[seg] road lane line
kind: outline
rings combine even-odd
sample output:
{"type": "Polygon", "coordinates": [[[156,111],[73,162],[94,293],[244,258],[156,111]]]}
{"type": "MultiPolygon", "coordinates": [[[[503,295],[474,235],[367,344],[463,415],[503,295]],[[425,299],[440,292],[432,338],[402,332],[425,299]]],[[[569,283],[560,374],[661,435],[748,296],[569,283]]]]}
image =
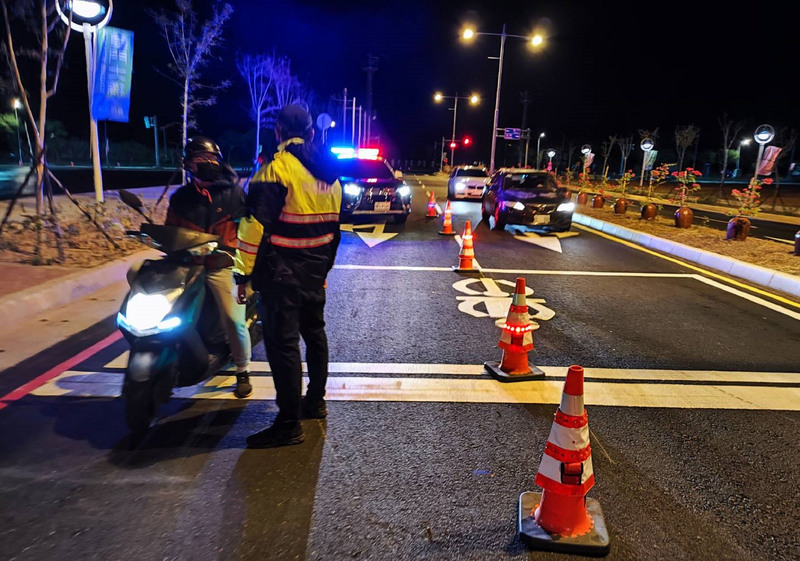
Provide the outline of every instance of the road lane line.
{"type": "Polygon", "coordinates": [[[663,254],[629,241],[621,239],[601,231],[574,223],[575,227],[626,246],[677,264],[683,267],[695,270],[705,276],[716,278],[737,286],[773,299],[796,308],[800,308],[800,304],[784,297],[734,279],[721,274],[718,274],[703,268],[663,254]]]}
{"type": "MultiPolygon", "coordinates": [[[[348,377],[329,377],[326,398],[330,401],[385,401],[408,402],[483,403],[559,403],[563,388],[563,380],[549,380],[509,383],[502,383],[491,379],[447,378],[396,378],[348,377]]],[[[585,381],[584,385],[586,405],[633,407],[800,411],[800,387],[772,387],[626,383],[585,381]]],[[[58,379],[53,380],[32,392],[37,397],[116,397],[121,389],[122,374],[117,374],[118,380],[112,384],[106,376],[102,382],[91,382],[91,374],[74,373],[75,380],[67,372],[58,379]]],[[[189,399],[236,399],[231,392],[236,376],[215,376],[207,384],[175,389],[174,397],[189,399]]],[[[248,400],[273,400],[275,396],[274,385],[270,376],[250,376],[254,394],[248,400]]]]}
{"type": "Polygon", "coordinates": [[[121,332],[116,331],[105,338],[52,368],[37,377],[0,398],[0,410],[56,378],[64,372],[87,359],[122,338],[121,332]]]}
{"type": "Polygon", "coordinates": [[[694,275],[696,280],[713,287],[727,292],[772,310],[783,314],[800,321],[800,313],[785,308],[779,305],[742,291],[711,279],[706,278],[702,275],[694,275]]]}

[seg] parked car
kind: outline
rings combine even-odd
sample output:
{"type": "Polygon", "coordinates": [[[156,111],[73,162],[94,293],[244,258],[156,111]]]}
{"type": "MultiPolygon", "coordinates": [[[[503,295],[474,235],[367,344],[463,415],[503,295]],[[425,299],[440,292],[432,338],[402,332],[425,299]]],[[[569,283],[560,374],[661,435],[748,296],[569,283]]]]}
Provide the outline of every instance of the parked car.
{"type": "Polygon", "coordinates": [[[485,167],[477,166],[457,166],[451,171],[448,182],[448,191],[447,196],[449,200],[465,198],[471,198],[480,199],[483,195],[484,189],[489,181],[489,176],[488,171],[485,167]]]}
{"type": "Polygon", "coordinates": [[[483,220],[488,222],[491,217],[494,221],[493,229],[504,229],[507,224],[514,224],[528,227],[535,231],[550,232],[562,232],[570,229],[575,205],[570,200],[567,189],[559,186],[555,177],[550,172],[515,168],[501,169],[494,175],[483,197],[481,211],[483,220]]]}
{"type": "Polygon", "coordinates": [[[343,192],[342,196],[341,217],[343,221],[359,215],[376,215],[391,218],[394,223],[403,224],[411,210],[411,188],[402,180],[402,172],[395,170],[381,157],[375,149],[350,150],[334,151],[341,161],[340,180],[343,192]]]}

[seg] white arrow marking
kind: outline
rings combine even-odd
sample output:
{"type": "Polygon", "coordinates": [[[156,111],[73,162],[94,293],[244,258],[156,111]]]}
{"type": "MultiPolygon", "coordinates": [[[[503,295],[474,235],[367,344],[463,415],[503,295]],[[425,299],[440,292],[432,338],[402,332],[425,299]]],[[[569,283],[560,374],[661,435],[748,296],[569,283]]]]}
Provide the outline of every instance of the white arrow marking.
{"type": "Polygon", "coordinates": [[[385,224],[381,223],[377,224],[356,225],[348,224],[341,224],[340,227],[341,230],[355,233],[371,248],[394,237],[398,233],[384,233],[385,224]],[[363,232],[360,230],[371,230],[367,232],[363,232]]]}
{"type": "Polygon", "coordinates": [[[562,248],[558,237],[548,236],[539,236],[538,234],[531,232],[527,232],[522,235],[515,235],[514,238],[521,241],[542,247],[562,254],[562,248]]]}

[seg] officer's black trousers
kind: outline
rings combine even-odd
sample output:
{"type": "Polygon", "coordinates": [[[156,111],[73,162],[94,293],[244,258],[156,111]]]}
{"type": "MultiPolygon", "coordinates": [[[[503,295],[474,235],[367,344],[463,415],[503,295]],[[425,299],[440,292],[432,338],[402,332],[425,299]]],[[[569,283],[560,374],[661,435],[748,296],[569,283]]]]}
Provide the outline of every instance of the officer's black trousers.
{"type": "Polygon", "coordinates": [[[273,285],[260,288],[263,310],[262,322],[265,346],[276,390],[276,400],[279,410],[276,423],[289,423],[299,421],[301,415],[300,406],[302,391],[302,374],[299,342],[301,335],[305,343],[309,380],[307,396],[314,401],[325,397],[325,387],[328,375],[328,346],[324,319],[325,291],[322,287],[312,290],[273,285]]]}

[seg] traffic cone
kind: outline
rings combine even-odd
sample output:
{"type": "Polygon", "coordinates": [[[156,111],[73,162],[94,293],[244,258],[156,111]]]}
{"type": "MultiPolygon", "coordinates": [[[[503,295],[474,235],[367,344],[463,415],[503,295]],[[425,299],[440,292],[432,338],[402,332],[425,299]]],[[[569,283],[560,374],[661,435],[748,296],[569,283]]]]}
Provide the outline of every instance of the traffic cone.
{"type": "Polygon", "coordinates": [[[452,216],[450,206],[450,202],[448,199],[445,209],[443,221],[443,229],[439,231],[439,234],[444,235],[454,235],[457,233],[453,230],[452,221],[452,216]]]}
{"type": "Polygon", "coordinates": [[[437,217],[437,209],[435,197],[432,190],[429,194],[429,200],[427,204],[427,212],[426,217],[437,217]]]}
{"type": "Polygon", "coordinates": [[[549,435],[535,481],[543,489],[543,493],[525,492],[520,495],[518,526],[521,540],[533,549],[597,556],[607,555],[610,549],[608,533],[599,503],[586,497],[587,492],[593,487],[595,480],[592,464],[587,413],[584,408],[583,385],[584,374],[582,366],[572,365],[568,370],[561,401],[549,435]]]}
{"type": "Polygon", "coordinates": [[[533,331],[539,328],[539,324],[530,320],[525,293],[525,279],[519,276],[516,280],[515,292],[505,322],[500,325],[502,332],[498,345],[503,351],[501,363],[493,362],[485,362],[484,366],[494,378],[502,382],[521,381],[541,379],[545,376],[543,371],[528,362],[528,352],[534,349],[533,340],[533,331]]]}
{"type": "Polygon", "coordinates": [[[454,271],[459,272],[472,272],[477,270],[474,266],[474,253],[473,236],[471,228],[471,222],[467,220],[463,231],[461,248],[458,256],[459,258],[459,263],[458,267],[453,267],[454,271]]]}

